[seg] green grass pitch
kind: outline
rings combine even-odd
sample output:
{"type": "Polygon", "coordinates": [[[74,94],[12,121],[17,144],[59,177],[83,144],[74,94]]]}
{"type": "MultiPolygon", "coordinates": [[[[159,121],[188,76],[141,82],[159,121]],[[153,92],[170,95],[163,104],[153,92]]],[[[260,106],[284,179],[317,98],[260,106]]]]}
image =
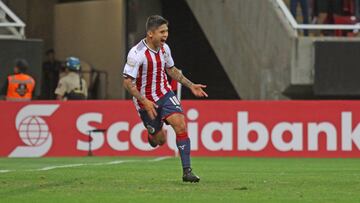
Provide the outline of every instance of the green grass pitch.
{"type": "Polygon", "coordinates": [[[123,202],[206,202],[309,202],[360,202],[360,159],[316,159],[282,158],[193,158],[192,161],[194,170],[201,178],[200,184],[182,183],[181,176],[181,167],[179,158],[171,158],[155,161],[153,157],[85,157],[81,158],[32,158],[28,159],[12,158],[0,158],[0,202],[123,202]]]}

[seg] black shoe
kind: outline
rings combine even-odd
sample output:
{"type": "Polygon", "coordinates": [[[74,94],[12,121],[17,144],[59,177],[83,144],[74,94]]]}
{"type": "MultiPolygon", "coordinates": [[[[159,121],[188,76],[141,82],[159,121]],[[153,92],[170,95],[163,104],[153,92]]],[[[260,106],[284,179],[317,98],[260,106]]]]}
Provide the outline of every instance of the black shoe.
{"type": "Polygon", "coordinates": [[[148,141],[150,145],[154,148],[158,146],[158,145],[155,140],[153,136],[149,134],[148,135],[148,141]]]}
{"type": "Polygon", "coordinates": [[[186,168],[185,170],[184,168],[183,178],[183,182],[188,182],[195,183],[200,181],[200,180],[199,176],[198,176],[193,173],[191,168],[186,168]]]}

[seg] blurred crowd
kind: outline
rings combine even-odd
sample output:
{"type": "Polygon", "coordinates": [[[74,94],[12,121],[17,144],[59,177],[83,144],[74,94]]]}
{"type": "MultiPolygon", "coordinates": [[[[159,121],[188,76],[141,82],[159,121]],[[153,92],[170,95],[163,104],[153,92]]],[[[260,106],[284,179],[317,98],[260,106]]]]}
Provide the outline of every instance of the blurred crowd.
{"type": "MultiPolygon", "coordinates": [[[[305,24],[358,24],[360,17],[360,0],[286,0],[292,14],[298,22],[305,24]]],[[[304,30],[303,33],[306,36],[312,35],[335,36],[356,36],[358,31],[333,30],[326,30],[314,32],[309,32],[308,30],[304,30]]]]}

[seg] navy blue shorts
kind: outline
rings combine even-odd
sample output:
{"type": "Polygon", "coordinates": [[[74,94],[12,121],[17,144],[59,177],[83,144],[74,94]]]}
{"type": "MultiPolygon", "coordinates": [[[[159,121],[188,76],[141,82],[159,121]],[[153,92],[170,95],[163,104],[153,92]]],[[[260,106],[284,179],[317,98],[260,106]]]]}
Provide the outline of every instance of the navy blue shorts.
{"type": "Polygon", "coordinates": [[[174,93],[174,92],[170,91],[161,98],[155,103],[159,106],[156,110],[157,111],[157,115],[155,119],[151,120],[147,113],[144,109],[140,109],[139,112],[141,119],[143,122],[149,133],[149,134],[154,135],[162,129],[164,123],[166,118],[172,114],[177,113],[181,113],[182,115],[183,111],[181,105],[174,93]]]}

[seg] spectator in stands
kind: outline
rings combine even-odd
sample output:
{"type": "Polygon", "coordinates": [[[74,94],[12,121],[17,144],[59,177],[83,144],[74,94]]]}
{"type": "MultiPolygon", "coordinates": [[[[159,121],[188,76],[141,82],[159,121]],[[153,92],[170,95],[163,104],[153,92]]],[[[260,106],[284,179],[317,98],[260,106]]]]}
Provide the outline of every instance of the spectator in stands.
{"type": "MultiPolygon", "coordinates": [[[[354,24],[358,23],[358,18],[356,17],[359,13],[358,14],[360,4],[360,0],[325,0],[327,1],[321,0],[313,0],[313,23],[324,24],[354,24]]],[[[356,34],[351,31],[347,30],[325,30],[321,33],[326,36],[330,35],[343,36],[355,36],[356,34]]]]}
{"type": "Polygon", "coordinates": [[[17,59],[15,63],[14,72],[14,74],[9,76],[2,88],[0,94],[2,95],[6,95],[5,99],[8,101],[29,101],[31,100],[33,96],[33,92],[35,88],[35,81],[30,75],[26,74],[27,70],[29,66],[27,61],[24,59],[17,59]]]}
{"type": "Polygon", "coordinates": [[[313,5],[312,20],[313,18],[312,22],[318,24],[322,24],[326,23],[326,20],[329,8],[329,4],[328,0],[325,1],[321,0],[313,0],[313,5]]]}
{"type": "Polygon", "coordinates": [[[43,64],[42,69],[43,74],[42,87],[42,99],[56,99],[55,90],[59,80],[59,73],[61,65],[61,62],[57,60],[56,61],[55,52],[53,49],[50,49],[46,51],[46,55],[47,59],[43,64]]]}
{"type": "MultiPolygon", "coordinates": [[[[299,2],[300,4],[301,10],[302,12],[303,24],[308,24],[309,22],[309,7],[308,0],[291,0],[290,5],[290,10],[295,19],[297,18],[297,8],[299,2]]],[[[304,36],[308,36],[308,30],[304,30],[304,36]]]]}
{"type": "MultiPolygon", "coordinates": [[[[327,1],[321,0],[314,0],[313,3],[313,23],[320,24],[334,24],[334,13],[338,11],[338,7],[335,5],[337,5],[343,0],[325,0],[327,1]]],[[[326,36],[330,35],[334,35],[334,31],[330,30],[322,30],[321,34],[326,36]]]]}
{"type": "Polygon", "coordinates": [[[66,75],[60,79],[57,87],[55,91],[58,100],[83,100],[87,99],[88,94],[86,81],[81,77],[80,70],[81,68],[79,59],[75,57],[69,57],[66,61],[66,75]]]}

